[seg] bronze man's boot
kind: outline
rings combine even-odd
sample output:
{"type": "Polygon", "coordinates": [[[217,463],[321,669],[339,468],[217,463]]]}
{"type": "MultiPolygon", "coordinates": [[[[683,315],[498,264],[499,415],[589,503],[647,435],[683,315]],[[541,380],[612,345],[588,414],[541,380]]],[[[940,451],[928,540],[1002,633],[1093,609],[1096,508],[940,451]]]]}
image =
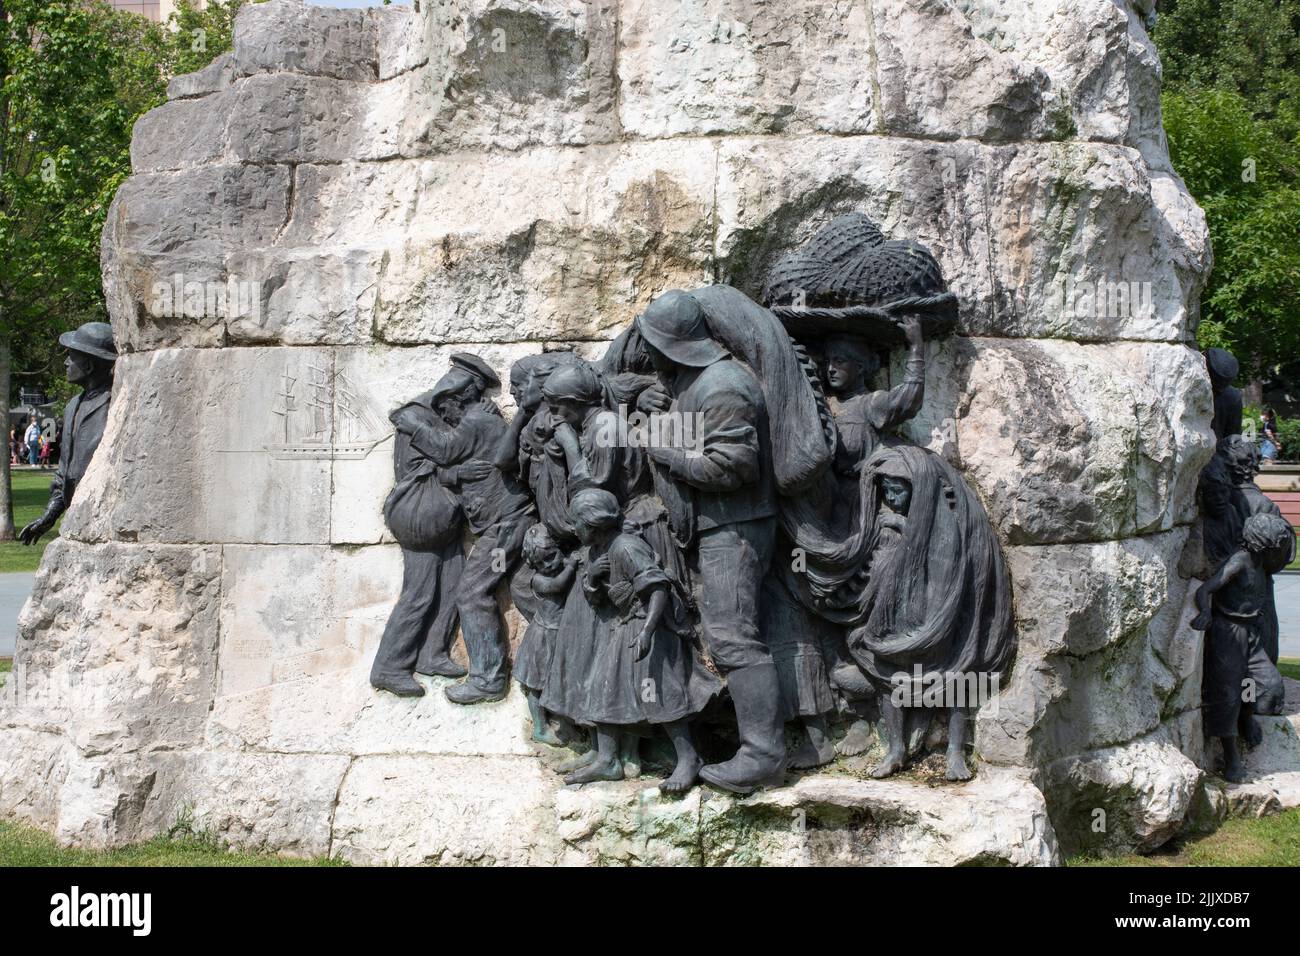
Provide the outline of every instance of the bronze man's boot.
{"type": "Polygon", "coordinates": [[[715,786],[738,794],[749,794],[762,787],[781,785],[786,765],[786,751],[779,685],[775,665],[769,662],[740,668],[727,674],[727,684],[734,702],[741,744],[736,754],[724,763],[706,765],[700,771],[700,778],[715,786]]]}

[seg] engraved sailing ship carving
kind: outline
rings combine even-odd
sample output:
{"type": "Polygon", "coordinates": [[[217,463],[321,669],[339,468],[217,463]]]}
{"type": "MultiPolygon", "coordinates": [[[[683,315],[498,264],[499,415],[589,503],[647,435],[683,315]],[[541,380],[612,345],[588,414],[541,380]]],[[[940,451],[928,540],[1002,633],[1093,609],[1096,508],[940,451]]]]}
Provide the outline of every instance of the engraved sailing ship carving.
{"type": "Polygon", "coordinates": [[[282,440],[264,446],[274,460],[328,459],[362,459],[391,433],[386,423],[341,372],[333,375],[332,402],[330,369],[308,364],[305,379],[294,375],[287,366],[272,412],[282,420],[282,440]]]}

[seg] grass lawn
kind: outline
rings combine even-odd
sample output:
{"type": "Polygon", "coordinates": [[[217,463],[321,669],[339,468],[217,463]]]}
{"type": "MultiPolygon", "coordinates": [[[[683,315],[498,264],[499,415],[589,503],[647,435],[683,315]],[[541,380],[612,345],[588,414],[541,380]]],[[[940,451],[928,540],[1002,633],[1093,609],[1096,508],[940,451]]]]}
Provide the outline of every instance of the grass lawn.
{"type": "Polygon", "coordinates": [[[1110,858],[1075,857],[1068,861],[1069,866],[1155,867],[1200,866],[1300,866],[1300,809],[1292,809],[1264,819],[1229,819],[1214,834],[1187,841],[1176,841],[1151,856],[1128,855],[1110,858]]]}
{"type": "Polygon", "coordinates": [[[1294,680],[1300,681],[1300,659],[1279,658],[1278,665],[1278,669],[1284,676],[1294,680]]]}
{"type": "Polygon", "coordinates": [[[344,862],[322,859],[302,860],[268,854],[227,852],[211,840],[192,835],[179,835],[174,838],[161,837],[139,845],[108,851],[97,851],[61,848],[51,837],[31,827],[0,820],[0,867],[17,866],[66,867],[119,867],[158,866],[162,867],[345,866],[344,862]]]}
{"type": "MultiPolygon", "coordinates": [[[[41,515],[48,500],[53,470],[43,471],[15,471],[11,473],[11,486],[13,498],[15,527],[16,531],[41,515]]],[[[0,542],[0,573],[19,572],[34,572],[39,565],[45,546],[58,535],[57,525],[35,545],[28,547],[17,541],[0,542]]]]}

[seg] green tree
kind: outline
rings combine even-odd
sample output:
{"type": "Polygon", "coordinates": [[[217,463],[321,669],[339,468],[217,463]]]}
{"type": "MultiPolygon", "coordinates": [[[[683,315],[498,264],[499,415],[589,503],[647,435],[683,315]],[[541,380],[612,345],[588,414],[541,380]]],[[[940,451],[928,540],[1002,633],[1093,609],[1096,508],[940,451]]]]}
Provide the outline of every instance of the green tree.
{"type": "Polygon", "coordinates": [[[169,39],[162,63],[165,74],[172,76],[194,72],[206,66],[219,55],[233,49],[233,23],[238,10],[250,0],[214,0],[202,9],[197,9],[194,0],[178,0],[176,8],[168,19],[169,39]]]}
{"type": "MultiPolygon", "coordinates": [[[[246,0],[215,0],[200,12],[190,0],[181,0],[166,29],[136,15],[115,10],[101,2],[48,2],[44,0],[0,0],[0,397],[12,400],[14,371],[23,384],[67,398],[56,335],[87,321],[106,320],[99,263],[100,235],[114,192],[130,172],[130,134],[136,118],[164,101],[168,77],[201,68],[232,45],[233,17],[246,0]]],[[[13,538],[8,454],[0,455],[0,541],[13,538]]]]}
{"type": "Polygon", "coordinates": [[[1199,344],[1231,349],[1242,363],[1244,378],[1257,379],[1300,354],[1300,55],[1300,0],[1172,0],[1162,3],[1154,35],[1164,69],[1163,113],[1172,162],[1206,213],[1216,263],[1202,298],[1199,344]]]}
{"type": "MultiPolygon", "coordinates": [[[[0,396],[11,399],[11,369],[34,374],[32,385],[50,377],[57,365],[56,334],[81,322],[105,318],[99,271],[99,236],[112,195],[129,170],[130,131],[136,111],[159,102],[163,80],[156,66],[150,71],[137,56],[138,51],[161,42],[159,29],[141,18],[121,14],[100,3],[48,3],[41,0],[0,0],[0,233],[0,396]]],[[[8,487],[8,455],[0,466],[0,541],[13,536],[8,487]]]]}

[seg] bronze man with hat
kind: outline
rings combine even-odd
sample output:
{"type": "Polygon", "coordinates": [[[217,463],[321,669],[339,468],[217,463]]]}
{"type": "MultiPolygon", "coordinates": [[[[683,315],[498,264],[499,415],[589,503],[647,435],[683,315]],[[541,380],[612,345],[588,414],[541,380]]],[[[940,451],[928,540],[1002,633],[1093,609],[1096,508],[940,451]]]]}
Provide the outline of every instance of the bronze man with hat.
{"type": "Polygon", "coordinates": [[[475,538],[454,593],[469,664],[468,679],[446,689],[446,697],[454,703],[469,704],[502,699],[508,690],[508,668],[501,616],[495,591],[518,563],[526,530],[536,521],[533,501],[517,478],[495,466],[502,440],[510,431],[495,403],[485,397],[486,390],[500,386],[500,379],[479,356],[456,352],[451,358],[452,368],[437,382],[427,397],[427,406],[436,414],[429,416],[414,408],[402,408],[391,417],[399,433],[408,437],[411,447],[437,465],[439,481],[456,496],[475,538]]]}
{"type": "Polygon", "coordinates": [[[33,545],[49,530],[68,507],[104,434],[111,394],[114,367],[117,356],[111,325],[103,322],[90,322],[60,336],[58,342],[68,350],[65,365],[67,381],[82,386],[83,391],[69,402],[65,412],[64,443],[58,468],[51,485],[51,494],[44,513],[21,530],[20,538],[24,544],[33,545]]]}
{"type": "Polygon", "coordinates": [[[666,505],[672,530],[692,559],[704,641],[714,662],[726,678],[736,712],[741,747],[729,761],[704,767],[699,776],[716,786],[742,794],[780,781],[787,763],[778,673],[759,627],[760,588],[771,563],[775,541],[777,507],[766,401],[758,376],[713,338],[700,303],[688,292],[670,291],[657,298],[635,322],[661,380],[638,400],[643,410],[693,416],[700,453],[672,447],[651,447],[646,450],[655,465],[655,486],[666,505]]]}

